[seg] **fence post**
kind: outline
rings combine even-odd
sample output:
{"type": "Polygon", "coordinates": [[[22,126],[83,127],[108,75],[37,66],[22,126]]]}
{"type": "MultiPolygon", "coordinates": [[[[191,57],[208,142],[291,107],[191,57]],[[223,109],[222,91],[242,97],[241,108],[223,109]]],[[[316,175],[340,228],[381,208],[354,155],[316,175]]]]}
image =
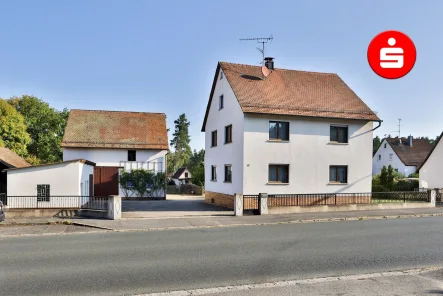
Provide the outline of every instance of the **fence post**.
{"type": "Polygon", "coordinates": [[[404,203],[406,203],[406,192],[403,193],[404,197],[404,203]]]}
{"type": "Polygon", "coordinates": [[[107,210],[108,210],[107,217],[108,219],[113,220],[117,220],[121,219],[121,212],[122,206],[121,201],[121,197],[117,195],[112,195],[108,197],[107,210]]]}
{"type": "Polygon", "coordinates": [[[234,215],[237,216],[243,216],[243,207],[244,209],[243,200],[243,195],[241,194],[235,194],[234,201],[234,215]]]}
{"type": "Polygon", "coordinates": [[[259,211],[260,215],[267,215],[268,213],[268,194],[266,193],[260,193],[259,196],[259,211]]]}
{"type": "Polygon", "coordinates": [[[436,206],[436,190],[434,189],[430,190],[428,190],[428,198],[431,204],[431,205],[436,206]]]}

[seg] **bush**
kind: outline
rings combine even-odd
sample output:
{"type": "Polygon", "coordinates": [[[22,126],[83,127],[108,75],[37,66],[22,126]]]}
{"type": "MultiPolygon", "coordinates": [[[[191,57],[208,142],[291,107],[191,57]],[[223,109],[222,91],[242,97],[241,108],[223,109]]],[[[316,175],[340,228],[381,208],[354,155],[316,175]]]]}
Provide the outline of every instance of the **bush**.
{"type": "Polygon", "coordinates": [[[380,185],[373,185],[372,188],[372,192],[386,192],[390,190],[387,190],[384,186],[380,185]]]}
{"type": "Polygon", "coordinates": [[[414,191],[414,189],[419,188],[419,181],[417,180],[399,180],[396,185],[396,191],[414,191]]]}
{"type": "Polygon", "coordinates": [[[176,185],[174,181],[175,180],[169,179],[167,185],[176,185]]]}
{"type": "Polygon", "coordinates": [[[417,173],[413,173],[409,175],[408,178],[419,178],[419,174],[417,173]]]}

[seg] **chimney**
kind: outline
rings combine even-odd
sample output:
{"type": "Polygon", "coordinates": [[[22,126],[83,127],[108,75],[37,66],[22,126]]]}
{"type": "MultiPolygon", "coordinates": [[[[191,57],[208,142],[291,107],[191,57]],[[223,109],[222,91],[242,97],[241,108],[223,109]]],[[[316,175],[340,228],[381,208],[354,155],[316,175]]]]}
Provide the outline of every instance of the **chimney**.
{"type": "Polygon", "coordinates": [[[270,70],[274,70],[274,58],[270,57],[265,57],[264,60],[265,62],[265,66],[270,70]]]}
{"type": "Polygon", "coordinates": [[[411,136],[408,136],[408,146],[411,147],[413,146],[413,136],[409,135],[411,136]]]}

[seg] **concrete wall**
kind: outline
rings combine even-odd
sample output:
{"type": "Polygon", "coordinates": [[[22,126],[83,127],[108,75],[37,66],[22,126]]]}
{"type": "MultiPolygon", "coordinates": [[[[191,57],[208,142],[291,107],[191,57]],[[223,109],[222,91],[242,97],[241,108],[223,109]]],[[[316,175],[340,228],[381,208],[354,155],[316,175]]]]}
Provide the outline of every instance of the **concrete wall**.
{"type": "Polygon", "coordinates": [[[243,132],[244,116],[239,104],[225,76],[222,80],[218,79],[215,88],[213,95],[212,103],[210,107],[205,130],[205,188],[207,192],[216,192],[229,195],[243,192],[243,183],[242,179],[243,171],[243,132]],[[232,164],[232,183],[224,183],[224,164],[232,164]],[[225,126],[232,124],[232,143],[224,144],[225,130],[225,126]],[[218,136],[217,147],[211,147],[211,132],[217,130],[218,136]],[[211,165],[217,165],[217,181],[211,181],[211,165]],[[224,108],[219,111],[219,99],[220,95],[224,95],[224,108]]]}
{"type": "Polygon", "coordinates": [[[331,193],[340,192],[347,193],[370,192],[372,175],[372,122],[349,120],[323,119],[287,116],[265,115],[258,115],[246,114],[244,126],[244,177],[243,194],[250,194],[267,193],[271,194],[286,193],[331,193]],[[286,142],[277,142],[269,141],[269,120],[285,121],[290,123],[290,139],[286,142]],[[289,164],[289,184],[268,184],[268,170],[269,164],[289,164]],[[348,165],[348,184],[329,184],[329,165],[348,165]],[[336,144],[330,143],[330,124],[348,125],[349,144],[336,144]]]}
{"type": "Polygon", "coordinates": [[[420,183],[420,188],[431,188],[429,189],[438,188],[443,188],[443,141],[441,139],[426,162],[420,169],[419,173],[420,183]]]}
{"type": "MultiPolygon", "coordinates": [[[[111,149],[89,148],[63,148],[63,161],[78,159],[85,159],[96,163],[97,166],[119,166],[128,159],[128,149],[111,149]]],[[[136,161],[134,164],[133,168],[136,168],[136,162],[161,162],[163,164],[158,166],[158,170],[164,172],[165,170],[165,156],[167,152],[166,150],[137,150],[136,155],[136,161]]],[[[129,164],[125,169],[130,169],[129,164]]],[[[154,169],[153,165],[148,169],[154,169]]],[[[146,169],[148,167],[142,167],[146,169]]]]}
{"type": "Polygon", "coordinates": [[[380,147],[374,156],[372,160],[372,174],[375,175],[381,172],[381,170],[384,166],[388,167],[390,165],[399,172],[403,174],[407,177],[411,174],[416,172],[416,166],[408,166],[404,165],[395,152],[386,140],[383,140],[380,147]],[[381,160],[378,159],[381,154],[381,160]]]}

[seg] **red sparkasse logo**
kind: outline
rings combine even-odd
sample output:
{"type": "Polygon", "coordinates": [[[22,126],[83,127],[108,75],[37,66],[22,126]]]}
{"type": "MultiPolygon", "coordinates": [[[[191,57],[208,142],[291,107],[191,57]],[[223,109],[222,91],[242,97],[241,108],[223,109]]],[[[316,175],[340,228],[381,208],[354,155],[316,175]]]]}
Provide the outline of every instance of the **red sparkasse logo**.
{"type": "Polygon", "coordinates": [[[405,34],[401,32],[393,30],[386,31],[379,34],[373,39],[369,45],[367,54],[369,65],[375,73],[384,78],[391,79],[397,79],[402,77],[412,70],[416,60],[416,49],[412,40],[405,34]]]}

